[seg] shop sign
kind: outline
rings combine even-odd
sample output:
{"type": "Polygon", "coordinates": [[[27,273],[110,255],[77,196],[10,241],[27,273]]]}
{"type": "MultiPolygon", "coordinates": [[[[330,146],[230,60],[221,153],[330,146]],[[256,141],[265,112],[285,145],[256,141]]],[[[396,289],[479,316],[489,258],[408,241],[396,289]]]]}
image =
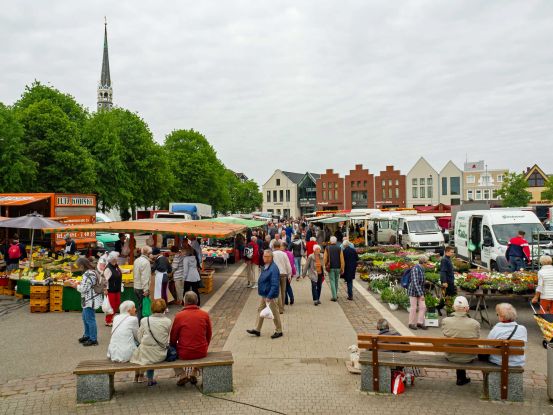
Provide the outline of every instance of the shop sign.
{"type": "Polygon", "coordinates": [[[77,195],[56,195],[55,201],[56,207],[66,206],[75,207],[96,207],[96,200],[95,196],[77,195]]]}

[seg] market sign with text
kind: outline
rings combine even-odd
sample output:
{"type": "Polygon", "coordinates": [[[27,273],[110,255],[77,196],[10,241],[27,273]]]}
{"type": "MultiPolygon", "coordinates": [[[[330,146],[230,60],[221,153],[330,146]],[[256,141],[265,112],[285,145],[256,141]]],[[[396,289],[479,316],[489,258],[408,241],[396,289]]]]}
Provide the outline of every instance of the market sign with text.
{"type": "Polygon", "coordinates": [[[62,206],[81,207],[96,207],[96,197],[93,195],[83,195],[61,194],[56,194],[55,199],[55,205],[58,207],[62,206]]]}
{"type": "MultiPolygon", "coordinates": [[[[61,245],[65,245],[65,236],[69,233],[70,237],[75,240],[78,246],[82,246],[82,245],[87,243],[96,241],[96,231],[86,231],[88,232],[61,232],[55,234],[55,243],[57,246],[61,245]]],[[[67,225],[83,224],[95,222],[95,218],[90,216],[75,216],[71,217],[63,218],[62,222],[67,225]]]]}

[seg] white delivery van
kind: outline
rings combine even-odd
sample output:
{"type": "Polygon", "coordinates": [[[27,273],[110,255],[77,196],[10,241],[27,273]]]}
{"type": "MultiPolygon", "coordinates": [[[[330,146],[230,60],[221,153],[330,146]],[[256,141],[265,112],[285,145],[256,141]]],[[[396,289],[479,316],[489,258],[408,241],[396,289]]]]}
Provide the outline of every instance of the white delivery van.
{"type": "MultiPolygon", "coordinates": [[[[509,270],[505,255],[509,240],[517,235],[520,230],[525,231],[525,239],[532,245],[532,234],[545,229],[533,211],[513,208],[493,208],[489,210],[459,211],[455,219],[455,246],[457,255],[472,264],[490,270],[505,271],[509,270]]],[[[541,253],[551,255],[552,251],[550,242],[546,242],[539,248],[541,253]]],[[[538,255],[538,246],[534,246],[533,259],[538,255]]]]}
{"type": "Polygon", "coordinates": [[[430,215],[423,215],[418,214],[414,215],[401,215],[397,218],[397,222],[398,243],[406,248],[412,248],[434,250],[442,250],[445,244],[443,235],[435,217],[430,215]]]}
{"type": "Polygon", "coordinates": [[[374,212],[365,217],[365,225],[368,235],[372,235],[370,239],[376,244],[380,245],[385,244],[395,244],[397,241],[397,219],[399,216],[399,212],[374,212]]]}

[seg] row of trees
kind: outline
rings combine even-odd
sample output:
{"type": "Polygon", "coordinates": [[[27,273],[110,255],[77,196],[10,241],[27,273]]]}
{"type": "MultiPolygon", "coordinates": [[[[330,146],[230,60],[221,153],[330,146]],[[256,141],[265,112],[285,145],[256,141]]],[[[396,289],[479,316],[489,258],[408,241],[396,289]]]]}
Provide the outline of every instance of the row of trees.
{"type": "Polygon", "coordinates": [[[210,204],[216,212],[251,212],[261,206],[262,198],[256,183],[252,181],[241,182],[218,158],[216,152],[203,135],[195,130],[175,130],[166,137],[163,145],[157,144],[146,122],[135,113],[121,108],[91,114],[71,96],[35,81],[31,86],[27,86],[20,99],[12,106],[0,105],[0,192],[60,192],[95,193],[98,198],[98,207],[103,211],[119,207],[124,216],[138,207],[166,208],[171,201],[190,201],[210,204]]]}
{"type": "MultiPolygon", "coordinates": [[[[527,191],[528,183],[524,174],[511,172],[505,176],[501,187],[498,191],[498,195],[502,198],[502,205],[505,207],[523,207],[528,205],[532,198],[532,194],[527,191]]],[[[543,200],[553,201],[553,178],[550,178],[545,184],[546,188],[542,193],[541,198],[543,200]]]]}

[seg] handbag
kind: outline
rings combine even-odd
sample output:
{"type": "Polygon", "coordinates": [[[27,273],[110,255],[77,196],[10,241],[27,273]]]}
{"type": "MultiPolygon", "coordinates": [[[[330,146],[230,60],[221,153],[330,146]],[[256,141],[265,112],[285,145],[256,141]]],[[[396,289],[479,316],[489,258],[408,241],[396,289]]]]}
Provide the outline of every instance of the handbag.
{"type": "Polygon", "coordinates": [[[170,344],[165,346],[156,339],[151,329],[149,321],[149,316],[147,319],[148,328],[150,332],[150,334],[154,340],[160,347],[161,348],[165,348],[167,352],[165,361],[170,362],[177,360],[178,356],[176,348],[170,344]]]}
{"type": "Polygon", "coordinates": [[[152,314],[151,309],[151,299],[148,297],[144,297],[142,301],[142,316],[144,317],[148,317],[152,314]]]}

